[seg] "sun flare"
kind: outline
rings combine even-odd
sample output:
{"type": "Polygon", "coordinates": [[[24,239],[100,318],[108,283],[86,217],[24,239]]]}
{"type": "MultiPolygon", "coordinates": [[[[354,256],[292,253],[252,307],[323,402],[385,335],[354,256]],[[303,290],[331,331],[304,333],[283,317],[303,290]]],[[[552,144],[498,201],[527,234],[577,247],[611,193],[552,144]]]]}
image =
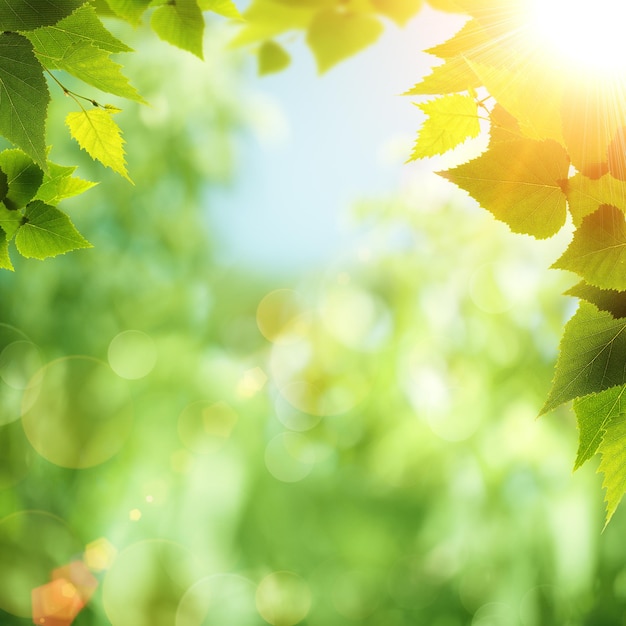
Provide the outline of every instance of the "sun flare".
{"type": "Polygon", "coordinates": [[[551,53],[560,57],[565,61],[581,69],[596,72],[626,71],[626,38],[624,34],[624,23],[626,16],[626,3],[622,0],[596,0],[592,2],[585,0],[532,0],[531,16],[532,28],[551,53]]]}

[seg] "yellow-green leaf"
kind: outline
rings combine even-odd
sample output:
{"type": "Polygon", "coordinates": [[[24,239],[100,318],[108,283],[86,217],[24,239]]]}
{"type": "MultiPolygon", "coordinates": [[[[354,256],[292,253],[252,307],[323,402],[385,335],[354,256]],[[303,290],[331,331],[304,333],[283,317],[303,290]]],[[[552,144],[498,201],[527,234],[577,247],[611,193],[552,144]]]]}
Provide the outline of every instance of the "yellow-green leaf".
{"type": "Polygon", "coordinates": [[[420,9],[423,4],[423,0],[371,0],[377,12],[378,12],[390,18],[401,26],[405,25],[420,9]]]}
{"type": "Polygon", "coordinates": [[[614,206],[626,211],[626,182],[613,178],[609,173],[597,179],[591,179],[579,173],[569,179],[567,191],[568,205],[574,224],[578,227],[586,216],[596,212],[601,205],[606,204],[614,206]]]}
{"type": "Polygon", "coordinates": [[[198,0],[198,4],[201,10],[205,11],[208,10],[228,18],[235,19],[241,19],[241,15],[235,3],[231,0],[198,0]]]}
{"type": "Polygon", "coordinates": [[[417,105],[428,117],[422,126],[411,156],[411,160],[442,154],[455,147],[469,138],[477,137],[480,132],[477,104],[474,98],[458,94],[452,94],[424,103],[417,105]]]}
{"type": "Polygon", "coordinates": [[[552,236],[564,225],[566,218],[566,197],[563,191],[569,168],[569,159],[564,149],[553,140],[537,141],[529,139],[522,139],[492,145],[488,150],[476,159],[440,174],[466,191],[498,219],[508,224],[512,231],[531,235],[540,239],[552,236]]]}
{"type": "Polygon", "coordinates": [[[200,58],[203,58],[203,48],[204,18],[196,0],[176,0],[176,2],[166,4],[157,8],[152,16],[151,25],[153,29],[161,39],[180,48],[191,52],[200,58]]]}
{"type": "Polygon", "coordinates": [[[34,198],[42,201],[45,203],[55,205],[62,200],[71,197],[81,194],[97,184],[93,182],[84,180],[72,175],[78,167],[74,166],[63,166],[49,162],[49,175],[45,177],[34,198]]]}
{"type": "Polygon", "coordinates": [[[581,225],[576,231],[573,239],[568,248],[552,267],[572,271],[578,274],[589,284],[604,289],[626,290],[626,221],[624,213],[619,209],[610,205],[602,205],[596,212],[585,217],[581,225]]]}
{"type": "Polygon", "coordinates": [[[449,94],[462,92],[480,87],[481,83],[476,75],[465,59],[459,57],[447,60],[442,64],[434,67],[429,75],[425,77],[411,89],[407,91],[404,95],[420,95],[449,94]]]}
{"type": "Polygon", "coordinates": [[[0,229],[0,268],[9,270],[14,272],[14,268],[9,255],[8,244],[8,239],[6,233],[0,229]]]}
{"type": "Polygon", "coordinates": [[[291,58],[284,48],[275,42],[270,40],[263,43],[258,50],[258,71],[259,75],[264,75],[281,71],[290,64],[291,58]]]}
{"type": "Polygon", "coordinates": [[[110,112],[100,109],[69,113],[66,119],[71,135],[90,156],[118,173],[131,182],[127,172],[125,160],[124,143],[120,129],[114,121],[110,112]]]}
{"type": "Polygon", "coordinates": [[[341,61],[349,57],[375,42],[383,31],[383,25],[374,17],[363,13],[332,9],[318,12],[309,26],[306,37],[307,42],[314,54],[319,72],[323,73],[341,61]]]}

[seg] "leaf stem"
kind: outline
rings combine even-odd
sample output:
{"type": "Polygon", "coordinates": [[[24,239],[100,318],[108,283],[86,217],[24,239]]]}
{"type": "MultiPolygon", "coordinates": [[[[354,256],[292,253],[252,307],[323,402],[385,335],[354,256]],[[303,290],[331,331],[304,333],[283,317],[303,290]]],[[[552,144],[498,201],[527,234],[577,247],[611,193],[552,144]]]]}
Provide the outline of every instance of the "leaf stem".
{"type": "Polygon", "coordinates": [[[106,107],[95,100],[81,95],[69,89],[59,81],[59,80],[51,71],[46,68],[44,68],[46,72],[59,86],[62,90],[66,96],[71,96],[84,112],[84,108],[81,103],[79,99],[81,99],[90,103],[95,107],[102,108],[106,107]]]}

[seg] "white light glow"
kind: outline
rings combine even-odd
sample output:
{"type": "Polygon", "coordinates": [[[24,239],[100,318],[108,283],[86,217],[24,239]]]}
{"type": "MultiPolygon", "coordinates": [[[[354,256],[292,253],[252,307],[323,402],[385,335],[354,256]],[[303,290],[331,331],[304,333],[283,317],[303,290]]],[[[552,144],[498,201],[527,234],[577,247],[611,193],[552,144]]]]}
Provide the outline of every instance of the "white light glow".
{"type": "Polygon", "coordinates": [[[585,0],[533,0],[531,12],[532,27],[551,53],[559,56],[580,68],[597,72],[626,70],[626,39],[624,35],[624,18],[626,18],[626,3],[622,0],[596,0],[592,2],[585,0]]]}

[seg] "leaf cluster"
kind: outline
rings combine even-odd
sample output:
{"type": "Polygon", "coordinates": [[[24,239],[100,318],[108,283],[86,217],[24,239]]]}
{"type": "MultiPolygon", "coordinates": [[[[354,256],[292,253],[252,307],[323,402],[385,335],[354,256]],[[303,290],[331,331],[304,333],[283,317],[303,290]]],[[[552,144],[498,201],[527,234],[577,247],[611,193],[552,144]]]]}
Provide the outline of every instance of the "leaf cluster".
{"type": "MultiPolygon", "coordinates": [[[[291,42],[294,32],[303,34],[306,44],[313,54],[319,73],[324,73],[338,63],[373,44],[381,36],[386,20],[401,26],[405,25],[425,4],[424,0],[254,0],[242,16],[244,21],[233,41],[234,46],[252,46],[257,55],[259,74],[267,74],[280,71],[289,65],[291,58],[284,45],[291,42]]],[[[427,0],[432,7],[443,10],[454,10],[450,2],[439,0],[427,0]]]]}
{"type": "Polygon", "coordinates": [[[25,256],[41,259],[89,245],[71,224],[68,217],[54,206],[61,198],[81,193],[92,185],[71,177],[74,169],[56,165],[48,160],[49,149],[46,142],[46,126],[50,96],[49,82],[63,94],[72,98],[78,110],[67,114],[66,123],[71,135],[90,156],[130,181],[126,166],[122,133],[113,116],[121,110],[115,105],[101,104],[91,95],[82,95],[66,87],[63,81],[63,72],[83,82],[87,89],[142,103],[143,99],[122,72],[122,67],[110,57],[115,54],[132,52],[131,48],[114,36],[103,24],[100,16],[113,16],[136,25],[150,12],[150,25],[160,38],[203,58],[202,43],[205,24],[203,10],[237,18],[238,12],[231,0],[47,0],[43,2],[31,2],[27,0],[0,0],[0,134],[16,148],[0,154],[0,194],[3,204],[0,211],[0,267],[12,269],[7,246],[13,238],[18,251],[25,256]]]}
{"type": "Polygon", "coordinates": [[[427,116],[415,143],[413,160],[443,153],[480,134],[482,126],[489,131],[488,148],[476,158],[439,174],[463,189],[514,232],[542,239],[555,235],[564,226],[569,214],[576,229],[570,245],[552,267],[575,272],[581,280],[568,294],[580,298],[580,308],[565,328],[553,383],[541,415],[573,399],[580,433],[580,444],[575,468],[599,452],[606,491],[608,523],[626,488],[626,468],[623,458],[626,407],[621,404],[626,386],[626,182],[626,124],[624,82],[622,77],[569,71],[544,51],[533,32],[524,0],[454,0],[469,19],[454,37],[428,51],[442,61],[407,95],[435,97],[418,105],[427,116]]]}

